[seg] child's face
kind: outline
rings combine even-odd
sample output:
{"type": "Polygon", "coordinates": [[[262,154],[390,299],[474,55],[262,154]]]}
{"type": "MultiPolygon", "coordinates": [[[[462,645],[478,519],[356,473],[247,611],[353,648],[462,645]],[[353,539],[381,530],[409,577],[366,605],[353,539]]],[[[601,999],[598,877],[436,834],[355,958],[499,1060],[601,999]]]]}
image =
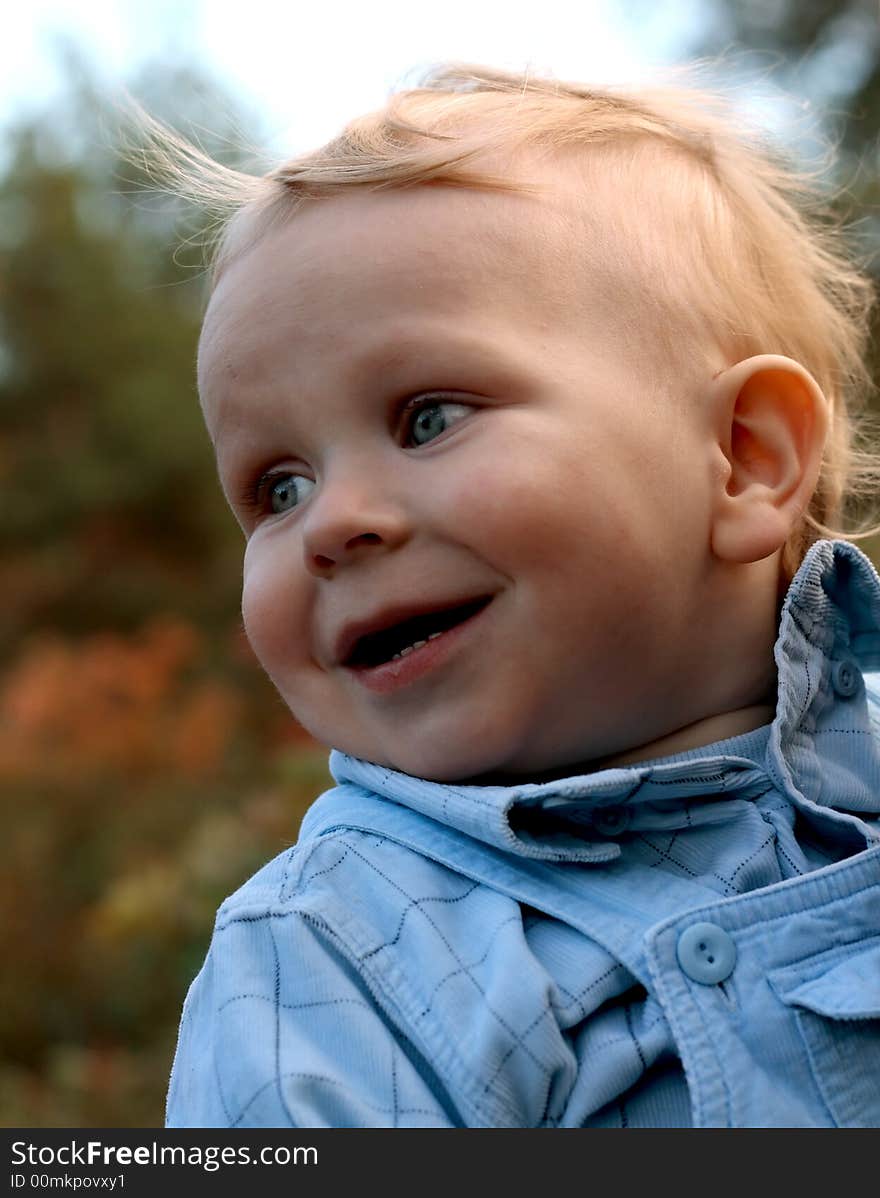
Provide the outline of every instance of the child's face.
{"type": "MultiPolygon", "coordinates": [[[[252,648],[296,717],[317,738],[346,752],[426,778],[451,781],[557,770],[642,744],[703,714],[689,679],[705,674],[710,438],[685,396],[655,387],[634,348],[623,346],[619,305],[592,284],[589,245],[576,253],[568,223],[546,199],[423,186],[402,191],[360,192],[312,204],[233,263],[222,277],[208,309],[200,353],[200,387],[225,492],[246,535],[242,612],[252,648]],[[352,639],[367,628],[480,600],[479,613],[390,664],[368,667],[349,660],[352,639]],[[269,471],[254,505],[244,496],[269,471]]],[[[423,640],[446,625],[429,619],[402,641],[423,640]]],[[[386,659],[401,643],[374,643],[375,657],[386,659]]]]}

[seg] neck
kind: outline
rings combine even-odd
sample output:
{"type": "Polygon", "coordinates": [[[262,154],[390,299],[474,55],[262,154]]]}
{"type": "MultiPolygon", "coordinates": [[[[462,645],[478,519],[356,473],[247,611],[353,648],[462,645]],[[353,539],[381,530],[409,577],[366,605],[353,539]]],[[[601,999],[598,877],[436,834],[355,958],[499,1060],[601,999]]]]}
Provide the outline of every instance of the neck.
{"type": "Polygon", "coordinates": [[[491,773],[463,780],[467,783],[482,785],[513,785],[524,780],[535,784],[584,774],[668,756],[685,750],[698,748],[751,731],[771,722],[775,716],[775,707],[769,703],[762,703],[707,717],[643,745],[607,757],[571,763],[524,777],[503,773],[491,773]]]}
{"type": "Polygon", "coordinates": [[[708,717],[642,746],[592,762],[590,766],[591,770],[610,768],[671,755],[690,749],[695,749],[754,730],[772,721],[775,715],[775,708],[769,704],[756,704],[736,711],[708,717]]]}

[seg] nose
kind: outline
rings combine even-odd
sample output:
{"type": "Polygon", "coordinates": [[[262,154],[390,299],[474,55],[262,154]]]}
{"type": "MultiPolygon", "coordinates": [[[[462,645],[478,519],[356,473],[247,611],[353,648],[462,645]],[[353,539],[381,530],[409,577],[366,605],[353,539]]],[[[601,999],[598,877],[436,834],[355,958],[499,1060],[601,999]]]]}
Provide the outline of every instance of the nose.
{"type": "Polygon", "coordinates": [[[375,480],[367,480],[367,485],[354,480],[332,482],[326,478],[310,500],[303,527],[303,545],[306,569],[321,578],[365,553],[396,549],[407,541],[411,532],[411,524],[400,502],[381,492],[375,480]]]}

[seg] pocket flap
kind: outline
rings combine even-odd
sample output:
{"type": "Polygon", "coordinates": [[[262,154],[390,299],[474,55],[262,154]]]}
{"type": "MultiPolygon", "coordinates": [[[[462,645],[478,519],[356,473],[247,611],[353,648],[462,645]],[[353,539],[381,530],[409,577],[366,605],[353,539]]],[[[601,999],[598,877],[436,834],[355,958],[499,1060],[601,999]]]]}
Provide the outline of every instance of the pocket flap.
{"type": "Polygon", "coordinates": [[[827,1017],[841,1019],[863,1019],[880,1018],[880,938],[846,946],[772,973],[768,979],[781,1000],[788,1005],[797,1006],[827,1017]]]}

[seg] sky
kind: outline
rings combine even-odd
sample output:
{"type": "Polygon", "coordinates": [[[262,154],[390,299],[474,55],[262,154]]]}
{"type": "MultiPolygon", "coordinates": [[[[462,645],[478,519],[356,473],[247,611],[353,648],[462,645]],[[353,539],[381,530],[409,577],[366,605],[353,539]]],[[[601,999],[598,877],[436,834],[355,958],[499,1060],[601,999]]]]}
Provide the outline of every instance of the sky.
{"type": "Polygon", "coordinates": [[[690,33],[702,26],[708,10],[705,0],[460,0],[431,4],[410,0],[286,0],[75,0],[29,0],[5,6],[0,54],[0,125],[23,111],[39,110],[59,87],[59,70],[52,42],[64,33],[86,48],[103,76],[111,83],[129,75],[144,61],[196,59],[212,67],[261,117],[270,142],[293,152],[317,146],[336,134],[351,116],[378,106],[418,68],[436,60],[455,58],[603,83],[644,78],[652,70],[679,59],[690,33]]]}

